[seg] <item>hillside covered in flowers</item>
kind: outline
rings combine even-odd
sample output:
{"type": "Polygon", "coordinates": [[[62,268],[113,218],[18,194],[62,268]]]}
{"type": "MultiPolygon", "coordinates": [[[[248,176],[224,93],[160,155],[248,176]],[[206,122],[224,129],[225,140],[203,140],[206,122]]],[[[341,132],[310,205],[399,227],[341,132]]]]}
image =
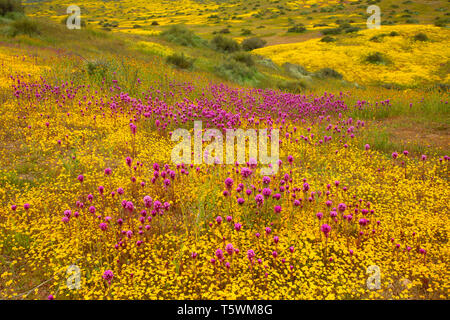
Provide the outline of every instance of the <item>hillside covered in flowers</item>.
{"type": "MultiPolygon", "coordinates": [[[[247,54],[257,60],[250,68],[252,75],[236,79],[209,67],[233,54],[208,47],[191,35],[192,46],[176,43],[163,36],[112,32],[89,27],[70,31],[45,9],[32,32],[7,33],[23,29],[11,15],[0,19],[0,87],[0,299],[432,299],[448,299],[449,287],[449,111],[448,74],[442,61],[449,58],[448,47],[437,48],[448,41],[448,29],[430,25],[382,27],[376,34],[398,32],[399,36],[382,36],[384,44],[368,40],[374,31],[361,31],[358,40],[343,37],[331,45],[318,39],[262,47],[247,54]],[[214,128],[218,134],[240,130],[267,130],[269,141],[278,135],[279,157],[271,166],[272,174],[262,174],[262,165],[245,148],[245,161],[227,164],[215,148],[215,163],[173,163],[174,131],[184,128],[194,137],[194,122],[202,122],[200,149],[203,155],[213,144],[206,131],[214,128]],[[384,45],[397,71],[386,70],[394,66],[374,64],[365,70],[361,61],[350,58],[362,54],[366,41],[378,51],[384,45]],[[282,64],[302,64],[310,72],[331,67],[347,79],[307,75],[306,86],[282,64]],[[191,67],[174,66],[174,56],[183,50],[195,61],[191,67]],[[420,30],[431,40],[422,46],[407,42],[420,30]],[[378,271],[378,280],[369,284],[374,268],[378,271]]],[[[198,2],[185,2],[192,12],[206,7],[198,2]]],[[[196,146],[191,144],[187,155],[194,155],[196,146]]],[[[236,61],[252,59],[242,53],[236,61]]],[[[91,20],[99,12],[90,8],[91,20]]],[[[242,142],[250,147],[250,138],[242,142]]],[[[55,7],[62,1],[51,1],[55,7]]]]}

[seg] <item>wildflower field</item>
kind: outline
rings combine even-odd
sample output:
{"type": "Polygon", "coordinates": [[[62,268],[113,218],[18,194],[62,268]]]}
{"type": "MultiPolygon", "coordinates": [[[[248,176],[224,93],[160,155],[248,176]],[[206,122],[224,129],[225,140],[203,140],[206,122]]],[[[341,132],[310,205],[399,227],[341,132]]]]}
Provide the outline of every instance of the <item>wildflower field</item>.
{"type": "Polygon", "coordinates": [[[399,25],[394,26],[386,26],[377,30],[364,30],[356,37],[348,37],[336,42],[328,43],[323,42],[319,39],[313,39],[306,42],[271,46],[255,50],[255,53],[267,56],[277,63],[281,64],[285,62],[296,62],[314,70],[326,67],[331,67],[337,71],[345,74],[348,80],[360,83],[369,83],[378,84],[383,82],[404,85],[420,82],[450,82],[449,74],[445,72],[438,72],[443,68],[442,61],[448,61],[450,54],[450,31],[433,26],[399,25]],[[433,37],[432,42],[414,41],[414,35],[423,32],[433,37]],[[367,62],[367,57],[376,52],[382,52],[384,57],[375,63],[367,62]]]}
{"type": "MultiPolygon", "coordinates": [[[[254,50],[248,55],[273,59],[273,69],[260,65],[249,67],[255,75],[251,82],[233,81],[210,68],[228,58],[210,48],[180,45],[153,34],[103,31],[90,27],[68,31],[52,10],[66,14],[60,0],[41,4],[23,4],[39,24],[36,32],[0,36],[0,299],[441,299],[448,300],[450,288],[449,249],[449,187],[450,116],[448,84],[449,29],[430,25],[382,26],[381,31],[362,30],[357,40],[345,35],[331,45],[312,38],[299,43],[279,44],[254,50]],[[251,156],[251,139],[243,140],[246,161],[224,164],[217,139],[212,141],[205,132],[212,128],[225,135],[226,130],[267,130],[271,153],[276,142],[279,147],[279,159],[271,165],[272,174],[262,174],[263,165],[251,156]],[[277,78],[296,80],[279,68],[285,62],[301,64],[312,71],[329,67],[343,74],[346,80],[314,78],[312,85],[288,90],[267,84],[277,78]],[[196,163],[190,158],[198,152],[193,145],[185,155],[191,161],[173,163],[174,131],[186,128],[193,138],[195,121],[202,121],[201,154],[212,152],[214,163],[196,163]],[[386,52],[392,64],[368,66],[359,60],[367,47],[386,52]],[[194,60],[190,68],[175,68],[166,57],[182,51],[194,60]],[[420,46],[409,39],[421,31],[432,40],[420,46]],[[398,31],[398,37],[383,36],[382,43],[368,40],[376,35],[398,31]],[[382,83],[397,84],[405,88],[392,88],[382,83]],[[368,87],[351,85],[355,81],[368,87]]],[[[221,8],[221,4],[181,1],[179,11],[188,8],[185,20],[195,19],[198,10],[221,8]]],[[[174,7],[163,1],[154,1],[161,5],[160,22],[170,25],[173,16],[164,11],[174,7]]],[[[286,8],[310,10],[315,1],[290,1],[286,8]]],[[[103,6],[121,5],[131,16],[139,8],[125,2],[104,2],[103,6]]],[[[93,4],[88,17],[93,20],[108,10],[93,4]]],[[[0,20],[0,31],[16,27],[11,17],[0,20]]],[[[319,5],[314,19],[322,18],[330,4],[319,5]]]]}

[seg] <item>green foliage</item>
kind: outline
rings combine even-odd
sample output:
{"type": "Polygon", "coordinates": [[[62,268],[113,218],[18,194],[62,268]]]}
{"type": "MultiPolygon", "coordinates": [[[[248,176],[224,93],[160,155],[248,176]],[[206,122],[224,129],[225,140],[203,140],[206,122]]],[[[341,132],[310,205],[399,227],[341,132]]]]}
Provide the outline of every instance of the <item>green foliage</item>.
{"type": "Polygon", "coordinates": [[[381,64],[383,65],[388,63],[388,59],[381,53],[379,52],[375,52],[367,55],[364,59],[366,62],[374,64],[381,64]]]}
{"type": "Polygon", "coordinates": [[[0,16],[4,16],[8,13],[13,12],[20,12],[20,13],[24,12],[24,10],[20,0],[0,0],[0,16]]]}
{"type": "Polygon", "coordinates": [[[94,59],[96,60],[88,61],[86,63],[86,70],[89,76],[91,76],[97,78],[100,80],[105,79],[110,69],[110,64],[107,60],[101,59],[94,59]]]}
{"type": "Polygon", "coordinates": [[[300,93],[304,91],[304,89],[310,88],[309,87],[309,85],[307,81],[303,80],[296,80],[294,81],[280,81],[277,85],[278,89],[282,90],[283,91],[294,93],[300,93]]]}
{"type": "Polygon", "coordinates": [[[36,35],[40,34],[39,26],[37,22],[29,19],[27,18],[22,18],[12,22],[10,25],[9,34],[10,36],[14,37],[20,34],[24,34],[30,36],[36,35]]]}
{"type": "Polygon", "coordinates": [[[354,26],[352,26],[349,22],[340,20],[337,20],[336,23],[340,26],[336,28],[331,28],[323,30],[322,33],[325,35],[335,35],[343,33],[351,33],[359,31],[361,28],[354,26]]]}
{"type": "Polygon", "coordinates": [[[169,56],[168,56],[166,61],[171,64],[181,69],[190,69],[193,67],[194,63],[195,60],[191,58],[185,56],[184,53],[178,54],[180,53],[175,53],[169,56]]]}
{"type": "Polygon", "coordinates": [[[243,40],[241,44],[243,50],[248,51],[249,51],[264,47],[267,42],[266,41],[262,39],[257,37],[252,37],[254,38],[248,38],[243,40]]]}
{"type": "Polygon", "coordinates": [[[340,28],[328,28],[330,29],[325,29],[321,31],[323,35],[337,35],[342,33],[342,29],[340,28]]]}
{"type": "Polygon", "coordinates": [[[410,19],[412,18],[408,19],[405,21],[405,23],[410,24],[418,24],[419,22],[419,20],[415,19],[410,19]]]}
{"type": "Polygon", "coordinates": [[[396,24],[392,21],[388,20],[382,20],[381,23],[381,25],[394,25],[396,24]]]}
{"type": "Polygon", "coordinates": [[[327,35],[327,36],[324,37],[319,41],[328,43],[331,42],[335,42],[336,40],[336,39],[332,37],[327,35]]]}
{"type": "Polygon", "coordinates": [[[231,53],[240,50],[240,47],[238,43],[234,40],[230,38],[225,37],[221,35],[216,35],[211,41],[211,45],[215,50],[223,52],[231,53]]]}
{"type": "Polygon", "coordinates": [[[427,41],[429,40],[428,36],[424,33],[420,32],[421,33],[417,33],[414,37],[414,40],[417,41],[427,41]]]}
{"type": "Polygon", "coordinates": [[[361,28],[353,26],[349,26],[351,27],[343,28],[343,31],[346,33],[351,33],[356,32],[360,30],[361,30],[361,28]]]}
{"type": "Polygon", "coordinates": [[[313,75],[316,77],[321,79],[328,78],[342,79],[343,78],[342,74],[331,68],[322,68],[314,73],[313,75]]]}
{"type": "Polygon", "coordinates": [[[251,54],[245,52],[239,51],[240,52],[236,52],[230,55],[230,59],[244,64],[249,67],[254,66],[255,64],[253,57],[251,54]]]}
{"type": "MultiPolygon", "coordinates": [[[[392,141],[390,133],[386,130],[381,128],[373,129],[368,130],[364,133],[365,137],[364,143],[368,143],[372,149],[377,150],[388,153],[397,150],[398,146],[395,145],[392,141]]],[[[361,142],[360,148],[365,148],[361,142]]]]}
{"type": "Polygon", "coordinates": [[[382,41],[383,36],[381,35],[377,35],[372,37],[369,39],[369,41],[376,42],[378,43],[382,41]]]}
{"type": "Polygon", "coordinates": [[[22,12],[13,11],[11,12],[7,12],[4,16],[0,16],[0,19],[5,20],[3,19],[12,20],[17,20],[21,19],[25,17],[25,14],[22,12]]]}
{"type": "Polygon", "coordinates": [[[288,28],[287,32],[292,33],[302,33],[306,31],[306,27],[305,27],[301,24],[297,24],[293,26],[289,28],[288,28]]]}
{"type": "Polygon", "coordinates": [[[240,61],[230,58],[223,63],[216,67],[215,70],[218,75],[227,79],[228,80],[236,82],[240,84],[250,83],[255,85],[257,72],[255,68],[246,64],[245,61],[240,61]]]}
{"type": "Polygon", "coordinates": [[[290,76],[296,78],[303,78],[310,75],[307,71],[303,66],[287,62],[283,64],[283,68],[286,73],[290,76]]]}
{"type": "Polygon", "coordinates": [[[161,33],[161,37],[168,41],[184,46],[191,47],[203,47],[206,45],[206,41],[197,35],[186,27],[182,25],[174,25],[169,28],[161,33]]]}
{"type": "Polygon", "coordinates": [[[400,35],[397,31],[393,31],[388,34],[387,33],[379,34],[370,38],[369,40],[375,42],[382,42],[383,38],[388,36],[391,37],[399,36],[400,35]]]}
{"type": "Polygon", "coordinates": [[[119,26],[119,23],[116,21],[106,22],[108,21],[102,21],[98,23],[103,26],[104,29],[109,28],[115,28],[119,26]]]}
{"type": "Polygon", "coordinates": [[[436,19],[434,23],[435,26],[441,27],[445,27],[450,24],[450,18],[443,17],[440,17],[436,18],[436,19]]]}
{"type": "Polygon", "coordinates": [[[247,36],[252,34],[252,31],[248,29],[242,29],[241,31],[241,35],[243,36],[247,36]]]}

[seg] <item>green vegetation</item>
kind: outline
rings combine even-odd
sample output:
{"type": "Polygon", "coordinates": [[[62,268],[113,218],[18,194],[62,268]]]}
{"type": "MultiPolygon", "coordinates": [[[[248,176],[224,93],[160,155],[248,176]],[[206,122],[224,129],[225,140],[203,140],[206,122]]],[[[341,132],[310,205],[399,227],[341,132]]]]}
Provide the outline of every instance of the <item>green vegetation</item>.
{"type": "Polygon", "coordinates": [[[289,28],[288,29],[287,31],[291,33],[302,33],[306,31],[306,27],[304,25],[300,24],[297,24],[289,28]]]}
{"type": "Polygon", "coordinates": [[[341,79],[343,78],[343,75],[331,68],[323,68],[317,71],[313,74],[314,76],[319,78],[322,79],[330,78],[341,79]]]}
{"type": "Polygon", "coordinates": [[[40,33],[38,23],[34,21],[24,17],[17,20],[15,20],[10,24],[10,28],[7,32],[8,35],[12,37],[22,34],[30,36],[36,35],[40,33]]]}
{"type": "Polygon", "coordinates": [[[260,48],[264,47],[266,45],[267,41],[257,37],[252,37],[254,38],[248,38],[243,40],[241,44],[242,49],[246,51],[251,51],[260,48]]]}
{"type": "Polygon", "coordinates": [[[240,52],[236,52],[230,55],[230,58],[235,61],[242,63],[249,67],[251,67],[255,65],[255,61],[254,60],[253,55],[252,55],[248,53],[239,51],[240,52]]]}
{"type": "Polygon", "coordinates": [[[414,36],[414,40],[417,41],[427,41],[429,40],[428,36],[424,33],[421,32],[419,33],[414,36]]]}
{"type": "Polygon", "coordinates": [[[0,16],[4,16],[10,13],[16,12],[23,13],[23,7],[20,0],[0,0],[0,16]]]}
{"type": "Polygon", "coordinates": [[[206,45],[206,41],[198,36],[192,31],[185,26],[181,25],[174,25],[169,28],[161,33],[161,37],[166,40],[182,46],[191,47],[203,47],[206,45]]]}
{"type": "Polygon", "coordinates": [[[389,63],[389,61],[382,53],[378,52],[374,52],[367,55],[364,59],[366,62],[374,64],[379,64],[384,65],[388,63],[389,63]]]}
{"type": "Polygon", "coordinates": [[[221,35],[216,35],[211,41],[211,45],[215,50],[228,53],[234,52],[240,50],[240,46],[236,41],[231,38],[225,37],[221,35]]]}
{"type": "Polygon", "coordinates": [[[250,67],[245,63],[232,59],[228,59],[228,60],[216,67],[215,70],[219,76],[231,81],[241,84],[247,84],[256,85],[258,84],[256,68],[250,67]]]}
{"type": "Polygon", "coordinates": [[[335,42],[336,40],[336,39],[332,37],[327,35],[327,36],[324,37],[319,41],[324,42],[335,42]]]}
{"type": "Polygon", "coordinates": [[[195,60],[191,58],[185,57],[184,53],[178,54],[180,53],[175,53],[167,57],[166,61],[171,64],[174,65],[179,68],[184,69],[192,69],[195,60]]]}
{"type": "Polygon", "coordinates": [[[310,86],[308,82],[304,80],[295,80],[291,81],[280,81],[277,86],[280,90],[293,93],[300,93],[304,92],[305,89],[310,88],[310,86]]]}

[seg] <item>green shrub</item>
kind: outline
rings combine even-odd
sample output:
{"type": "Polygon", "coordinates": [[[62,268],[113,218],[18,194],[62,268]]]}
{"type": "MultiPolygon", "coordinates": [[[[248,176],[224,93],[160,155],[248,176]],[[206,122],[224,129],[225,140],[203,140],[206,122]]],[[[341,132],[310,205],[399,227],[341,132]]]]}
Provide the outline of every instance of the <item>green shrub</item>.
{"type": "Polygon", "coordinates": [[[109,64],[107,61],[103,60],[91,60],[93,61],[88,61],[86,64],[86,69],[89,75],[92,76],[96,74],[100,75],[101,77],[105,77],[107,72],[109,68],[109,64]]]}
{"type": "Polygon", "coordinates": [[[260,57],[257,61],[258,64],[271,69],[278,71],[280,70],[279,66],[272,61],[271,59],[267,58],[260,57]]]}
{"type": "Polygon", "coordinates": [[[224,34],[230,34],[230,30],[227,28],[223,28],[225,29],[221,29],[219,32],[219,33],[224,34]]]}
{"type": "Polygon", "coordinates": [[[183,46],[192,47],[201,47],[206,45],[206,41],[198,36],[193,32],[186,27],[182,25],[174,25],[169,28],[161,33],[160,36],[166,40],[183,46]]]}
{"type": "Polygon", "coordinates": [[[103,26],[105,28],[114,28],[119,26],[119,22],[115,21],[113,21],[109,22],[105,20],[106,21],[100,21],[99,24],[103,26]]]}
{"type": "Polygon", "coordinates": [[[10,20],[17,20],[25,17],[25,16],[24,12],[21,12],[13,11],[11,12],[7,12],[3,17],[10,20]]]}
{"type": "Polygon", "coordinates": [[[39,28],[37,22],[34,21],[27,18],[21,18],[21,19],[13,21],[10,25],[10,36],[15,37],[16,35],[23,34],[30,36],[40,34],[39,28]]]}
{"type": "Polygon", "coordinates": [[[419,33],[414,36],[414,40],[417,41],[428,41],[429,39],[427,35],[421,32],[419,33]]]}
{"type": "Polygon", "coordinates": [[[341,79],[343,78],[342,74],[331,68],[323,68],[317,71],[313,74],[314,76],[322,79],[327,78],[332,78],[341,79]]]}
{"type": "Polygon", "coordinates": [[[352,27],[351,26],[349,22],[341,20],[340,21],[339,19],[334,22],[339,25],[339,28],[343,29],[348,28],[352,27]]]}
{"type": "Polygon", "coordinates": [[[241,35],[244,36],[252,35],[252,31],[248,29],[242,29],[241,31],[241,35]]]}
{"type": "Polygon", "coordinates": [[[185,57],[184,53],[178,54],[180,53],[175,53],[169,56],[168,56],[166,61],[171,64],[181,69],[191,69],[193,66],[195,60],[191,58],[185,57]]]}
{"type": "Polygon", "coordinates": [[[323,35],[337,35],[342,33],[342,29],[340,28],[328,28],[330,29],[325,29],[321,31],[323,35]]]}
{"type": "Polygon", "coordinates": [[[289,28],[288,28],[287,32],[292,33],[302,33],[306,31],[306,26],[305,28],[302,24],[298,24],[293,26],[289,28]]]}
{"type": "Polygon", "coordinates": [[[379,52],[375,52],[366,56],[364,60],[369,63],[376,64],[385,64],[389,61],[383,56],[383,54],[379,52]]]}
{"type": "Polygon", "coordinates": [[[369,39],[369,41],[376,42],[378,43],[382,41],[383,36],[381,35],[377,35],[372,37],[369,39]]]}
{"type": "Polygon", "coordinates": [[[341,32],[348,33],[356,32],[360,30],[361,30],[361,28],[354,26],[353,26],[349,23],[354,21],[352,20],[341,20],[339,19],[335,21],[339,26],[338,28],[333,28],[325,30],[324,29],[325,33],[324,34],[334,34],[343,33],[341,32]]]}
{"type": "Polygon", "coordinates": [[[285,72],[290,76],[298,79],[303,78],[310,75],[308,71],[302,66],[297,64],[294,64],[287,62],[282,65],[282,66],[285,72]]]}
{"type": "Polygon", "coordinates": [[[5,16],[7,13],[12,12],[24,12],[23,7],[20,0],[0,0],[0,16],[5,16]]]}
{"type": "Polygon", "coordinates": [[[450,23],[450,19],[448,18],[444,18],[445,17],[441,18],[437,18],[434,23],[435,26],[441,27],[445,27],[450,23]]]}
{"type": "Polygon", "coordinates": [[[302,91],[310,86],[308,82],[303,80],[296,80],[294,81],[280,81],[277,85],[278,89],[282,90],[280,91],[285,91],[293,93],[301,93],[302,91]]]}
{"type": "Polygon", "coordinates": [[[346,33],[351,33],[356,32],[362,29],[360,28],[355,26],[351,26],[349,27],[343,28],[343,31],[346,33]]]}
{"type": "Polygon", "coordinates": [[[215,68],[216,73],[221,76],[231,81],[238,82],[236,83],[242,84],[255,81],[256,73],[254,68],[250,67],[243,63],[232,59],[230,59],[215,68]]]}
{"type": "Polygon", "coordinates": [[[246,51],[250,51],[256,49],[264,47],[264,46],[267,42],[266,41],[262,39],[257,37],[252,37],[254,38],[248,38],[243,40],[241,44],[242,48],[246,51]]]}
{"type": "Polygon", "coordinates": [[[230,58],[234,60],[235,61],[242,63],[248,66],[249,67],[254,66],[255,63],[252,55],[248,53],[240,51],[238,52],[236,52],[230,55],[230,58]]]}
{"type": "Polygon", "coordinates": [[[401,34],[397,33],[399,32],[393,31],[389,34],[389,36],[394,37],[394,36],[398,36],[401,34]]]}
{"type": "Polygon", "coordinates": [[[328,43],[331,42],[335,42],[336,40],[336,39],[332,37],[327,35],[327,36],[324,37],[319,41],[328,43]]]}
{"type": "Polygon", "coordinates": [[[419,22],[419,20],[415,19],[407,19],[405,22],[405,23],[410,24],[418,24],[419,22]]]}
{"type": "Polygon", "coordinates": [[[160,24],[156,21],[153,21],[151,24],[151,26],[157,26],[160,24]]]}
{"type": "Polygon", "coordinates": [[[234,40],[230,38],[225,37],[221,35],[216,35],[211,41],[211,45],[215,50],[229,53],[237,51],[241,50],[240,49],[240,47],[238,43],[234,40]]]}

